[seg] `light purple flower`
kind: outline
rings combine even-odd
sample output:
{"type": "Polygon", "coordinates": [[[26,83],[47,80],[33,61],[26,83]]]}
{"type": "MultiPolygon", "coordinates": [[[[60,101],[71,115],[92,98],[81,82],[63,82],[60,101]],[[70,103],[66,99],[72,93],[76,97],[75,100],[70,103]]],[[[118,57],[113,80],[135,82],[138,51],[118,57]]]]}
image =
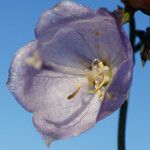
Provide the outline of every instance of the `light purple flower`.
{"type": "Polygon", "coordinates": [[[63,1],[53,8],[45,12],[39,19],[36,29],[36,40],[28,44],[24,47],[20,49],[13,60],[10,70],[8,86],[11,91],[15,96],[18,102],[28,111],[33,113],[33,121],[36,128],[42,135],[47,143],[53,140],[68,138],[79,134],[94,126],[96,122],[112,113],[121,106],[124,102],[131,83],[133,63],[132,58],[132,49],[129,41],[119,22],[114,18],[116,17],[105,9],[100,9],[96,12],[88,8],[70,1],[63,1]]]}

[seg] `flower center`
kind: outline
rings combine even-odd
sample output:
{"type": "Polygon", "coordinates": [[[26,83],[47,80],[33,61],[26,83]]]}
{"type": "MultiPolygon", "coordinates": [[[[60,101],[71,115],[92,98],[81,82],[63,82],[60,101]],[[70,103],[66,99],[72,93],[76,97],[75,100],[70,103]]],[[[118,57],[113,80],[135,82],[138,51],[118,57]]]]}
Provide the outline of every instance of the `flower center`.
{"type": "Polygon", "coordinates": [[[102,64],[104,63],[98,59],[95,59],[92,63],[92,64],[91,68],[87,71],[87,75],[88,83],[90,88],[89,93],[92,94],[96,94],[96,92],[101,99],[105,98],[104,97],[104,94],[109,83],[112,77],[112,74],[110,68],[106,65],[102,64]]]}

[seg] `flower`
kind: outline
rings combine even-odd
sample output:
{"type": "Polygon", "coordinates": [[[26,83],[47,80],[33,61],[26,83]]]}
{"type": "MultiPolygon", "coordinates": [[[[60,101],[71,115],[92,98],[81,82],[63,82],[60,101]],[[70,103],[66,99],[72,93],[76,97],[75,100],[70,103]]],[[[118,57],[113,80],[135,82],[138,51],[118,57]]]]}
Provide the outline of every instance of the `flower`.
{"type": "Polygon", "coordinates": [[[131,83],[133,63],[132,58],[132,49],[128,39],[120,24],[116,20],[114,16],[103,7],[96,12],[88,8],[70,1],[63,1],[53,8],[45,12],[39,19],[36,29],[36,40],[31,42],[24,47],[20,49],[14,58],[10,70],[9,79],[7,84],[10,90],[15,96],[18,102],[28,111],[33,113],[33,122],[35,126],[44,138],[47,144],[54,140],[67,138],[78,135],[92,127],[98,121],[112,113],[121,106],[124,102],[131,83]]]}
{"type": "Polygon", "coordinates": [[[150,1],[148,0],[121,0],[124,2],[128,9],[140,10],[144,13],[150,15],[150,1]]]}

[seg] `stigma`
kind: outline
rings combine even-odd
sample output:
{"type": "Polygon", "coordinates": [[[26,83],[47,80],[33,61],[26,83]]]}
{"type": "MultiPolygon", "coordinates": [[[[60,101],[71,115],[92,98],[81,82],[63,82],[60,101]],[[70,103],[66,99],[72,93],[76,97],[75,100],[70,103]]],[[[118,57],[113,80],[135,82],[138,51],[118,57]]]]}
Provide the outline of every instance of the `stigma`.
{"type": "Polygon", "coordinates": [[[106,65],[104,65],[104,63],[98,59],[95,59],[92,63],[90,69],[87,70],[87,74],[88,84],[90,90],[89,91],[90,94],[98,94],[98,96],[99,96],[101,100],[103,100],[105,92],[109,84],[112,77],[111,69],[106,65]]]}

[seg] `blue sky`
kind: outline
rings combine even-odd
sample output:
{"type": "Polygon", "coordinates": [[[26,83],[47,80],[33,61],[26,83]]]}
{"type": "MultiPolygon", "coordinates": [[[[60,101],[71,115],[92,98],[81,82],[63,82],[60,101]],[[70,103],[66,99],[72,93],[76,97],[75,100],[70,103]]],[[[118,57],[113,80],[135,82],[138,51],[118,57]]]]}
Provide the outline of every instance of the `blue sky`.
{"type": "MultiPolygon", "coordinates": [[[[53,0],[0,0],[0,150],[46,150],[47,148],[42,140],[40,136],[36,131],[32,123],[32,115],[24,110],[15,100],[8,90],[5,84],[7,80],[8,74],[8,69],[10,65],[11,60],[18,49],[26,44],[30,41],[34,39],[34,29],[39,16],[42,12],[51,7],[59,1],[53,0]]],[[[136,149],[137,150],[145,149],[146,150],[150,148],[150,116],[150,97],[149,99],[150,94],[149,90],[150,80],[150,63],[147,63],[145,67],[142,68],[139,55],[138,53],[136,56],[136,65],[135,65],[129,105],[127,128],[127,149],[132,150],[136,149]]],[[[109,117],[99,122],[94,128],[83,134],[77,137],[66,140],[54,142],[51,146],[51,150],[70,150],[68,149],[77,150],[117,150],[117,134],[118,114],[118,110],[109,117]]],[[[117,4],[119,4],[119,0],[77,0],[75,1],[91,7],[94,9],[101,7],[106,7],[110,10],[115,9],[117,4]]],[[[146,16],[141,13],[137,13],[136,17],[137,21],[137,29],[145,29],[150,23],[150,19],[146,16]]],[[[128,33],[128,27],[126,24],[125,28],[128,33]]]]}

